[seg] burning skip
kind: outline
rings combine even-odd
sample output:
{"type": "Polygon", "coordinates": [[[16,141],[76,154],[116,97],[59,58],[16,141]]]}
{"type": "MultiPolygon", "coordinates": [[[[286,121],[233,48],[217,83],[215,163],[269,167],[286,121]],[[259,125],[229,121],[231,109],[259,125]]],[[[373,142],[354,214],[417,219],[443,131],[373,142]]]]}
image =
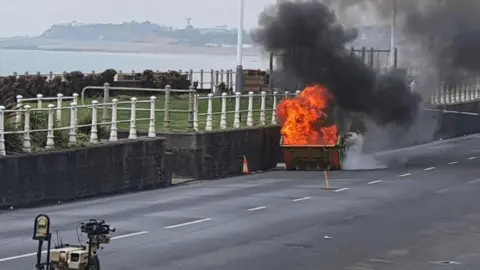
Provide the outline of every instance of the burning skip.
{"type": "Polygon", "coordinates": [[[336,125],[326,125],[328,118],[326,112],[327,108],[333,101],[333,97],[326,87],[319,85],[312,85],[304,89],[296,98],[284,100],[279,104],[278,110],[278,114],[281,120],[282,126],[281,132],[284,145],[336,145],[339,137],[338,129],[336,125]]]}
{"type": "Polygon", "coordinates": [[[287,170],[296,170],[305,169],[324,170],[341,169],[341,154],[344,149],[342,139],[339,133],[338,127],[328,118],[327,112],[334,101],[333,97],[327,88],[319,84],[315,84],[307,87],[294,99],[283,100],[278,107],[278,115],[281,121],[282,145],[287,170]]]}

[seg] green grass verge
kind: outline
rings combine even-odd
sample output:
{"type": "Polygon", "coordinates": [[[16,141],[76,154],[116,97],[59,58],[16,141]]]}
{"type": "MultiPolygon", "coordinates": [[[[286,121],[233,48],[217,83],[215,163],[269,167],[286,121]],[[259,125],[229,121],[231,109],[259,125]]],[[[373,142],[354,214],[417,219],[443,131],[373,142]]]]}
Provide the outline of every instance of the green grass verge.
{"type": "MultiPolygon", "coordinates": [[[[169,106],[170,111],[168,127],[165,127],[165,123],[164,119],[165,113],[162,111],[156,111],[156,128],[157,132],[168,131],[172,132],[179,131],[192,131],[192,123],[189,119],[189,99],[188,95],[171,95],[169,106]]],[[[150,107],[148,95],[142,97],[138,97],[136,115],[136,119],[146,119],[144,120],[137,120],[136,124],[138,132],[147,132],[149,123],[148,119],[150,114],[149,109],[150,107]]],[[[130,111],[131,104],[122,104],[122,102],[129,102],[131,97],[121,95],[113,97],[119,100],[117,116],[118,121],[120,122],[118,126],[119,130],[129,130],[131,109],[130,111]]],[[[199,100],[198,109],[198,130],[205,130],[207,115],[208,101],[203,98],[199,100]]],[[[214,98],[212,103],[213,113],[212,122],[214,131],[220,129],[221,112],[222,102],[220,98],[214,98]]],[[[227,98],[227,128],[233,128],[235,103],[235,97],[227,98]]],[[[260,120],[260,110],[261,98],[255,95],[253,105],[253,120],[254,126],[261,125],[260,120]]],[[[242,96],[240,105],[241,109],[241,126],[246,126],[248,103],[248,96],[242,96]]],[[[273,96],[267,96],[266,101],[266,124],[270,124],[272,114],[273,96]]],[[[71,100],[63,104],[62,117],[62,123],[69,123],[70,115],[69,108],[71,100]]],[[[87,118],[91,115],[91,108],[81,108],[81,102],[79,99],[78,119],[87,118]]],[[[156,110],[163,110],[165,107],[165,95],[158,95],[156,101],[156,110]]],[[[98,106],[98,111],[99,123],[102,119],[102,106],[98,106]]],[[[95,98],[83,100],[85,105],[90,105],[95,98]]],[[[108,110],[106,123],[111,121],[111,111],[108,110]]],[[[103,99],[100,97],[96,99],[101,104],[103,99]]],[[[36,109],[36,103],[32,103],[31,106],[36,109]]],[[[45,101],[43,107],[49,105],[45,101]]]]}

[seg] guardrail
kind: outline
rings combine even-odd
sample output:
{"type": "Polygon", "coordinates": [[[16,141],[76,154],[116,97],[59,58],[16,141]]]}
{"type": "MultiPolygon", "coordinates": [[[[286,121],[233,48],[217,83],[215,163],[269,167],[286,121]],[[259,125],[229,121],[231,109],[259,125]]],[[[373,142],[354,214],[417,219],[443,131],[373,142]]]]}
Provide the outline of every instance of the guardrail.
{"type": "Polygon", "coordinates": [[[99,133],[100,127],[104,127],[108,134],[108,141],[117,141],[119,128],[129,131],[128,139],[136,139],[139,131],[146,131],[149,137],[155,137],[159,129],[163,131],[169,130],[175,122],[194,132],[202,130],[209,131],[215,129],[239,128],[243,126],[269,125],[277,123],[276,109],[278,102],[282,99],[297,95],[300,91],[296,93],[285,92],[281,94],[277,92],[270,93],[264,92],[257,94],[250,92],[246,95],[238,93],[231,95],[224,93],[220,96],[215,96],[211,94],[204,96],[192,93],[190,102],[183,100],[179,103],[172,102],[169,96],[171,92],[167,91],[161,96],[152,96],[147,99],[133,97],[124,101],[117,99],[101,103],[96,100],[91,100],[89,104],[78,104],[78,95],[72,96],[72,102],[68,106],[64,106],[63,101],[59,103],[57,97],[21,100],[22,107],[11,109],[0,106],[0,156],[5,156],[7,152],[8,136],[21,136],[22,152],[32,152],[32,134],[46,134],[46,140],[35,147],[48,150],[56,148],[56,134],[63,131],[68,131],[68,147],[79,144],[80,129],[87,129],[89,134],[82,133],[88,136],[88,143],[96,143],[100,142],[99,133]],[[47,119],[44,127],[40,125],[36,115],[44,113],[47,119]],[[47,104],[46,109],[43,105],[43,100],[56,100],[57,105],[47,104]],[[89,117],[87,122],[80,123],[79,112],[89,117]],[[99,108],[106,108],[107,116],[99,118],[99,108]],[[175,118],[173,113],[179,113],[184,116],[187,112],[189,117],[175,118]],[[69,114],[66,120],[61,111],[68,110],[69,114]],[[32,105],[26,104],[28,100],[32,105]],[[36,103],[37,107],[31,106],[36,103]],[[32,121],[37,123],[32,125],[32,121]]]}
{"type": "Polygon", "coordinates": [[[434,105],[452,105],[471,102],[480,100],[480,77],[476,77],[478,78],[468,80],[457,84],[449,84],[441,83],[440,85],[432,95],[430,102],[434,105]]]}

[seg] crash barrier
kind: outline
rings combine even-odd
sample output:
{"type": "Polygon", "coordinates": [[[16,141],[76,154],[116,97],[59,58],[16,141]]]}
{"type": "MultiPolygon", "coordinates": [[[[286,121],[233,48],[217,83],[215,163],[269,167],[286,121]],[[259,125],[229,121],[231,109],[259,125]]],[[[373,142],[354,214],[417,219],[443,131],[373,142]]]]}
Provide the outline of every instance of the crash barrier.
{"type": "MultiPolygon", "coordinates": [[[[138,132],[145,131],[148,137],[156,137],[157,131],[186,130],[195,131],[233,128],[273,125],[277,124],[276,115],[277,102],[283,98],[288,98],[299,93],[291,93],[287,92],[280,94],[276,92],[269,94],[265,92],[258,94],[251,92],[245,95],[238,93],[229,96],[225,93],[220,96],[209,95],[205,97],[200,96],[189,90],[176,90],[168,88],[166,89],[142,89],[146,91],[154,91],[162,92],[162,96],[152,96],[148,99],[142,99],[133,97],[123,101],[116,99],[108,100],[108,90],[103,103],[93,100],[87,105],[76,104],[78,96],[74,94],[72,103],[67,106],[62,106],[63,96],[58,96],[56,104],[48,104],[45,109],[45,101],[53,98],[38,97],[34,102],[37,106],[33,107],[20,98],[16,108],[8,110],[0,105],[0,155],[6,155],[13,146],[9,141],[17,140],[21,136],[22,152],[31,152],[33,148],[37,148],[50,150],[56,148],[62,133],[68,132],[68,146],[74,146],[80,144],[79,139],[83,139],[82,143],[98,143],[102,138],[117,142],[119,130],[129,130],[129,139],[136,139],[138,132]],[[173,97],[171,94],[177,92],[189,92],[188,98],[173,97]],[[45,140],[37,140],[40,134],[46,134],[45,140]],[[69,111],[68,116],[62,113],[65,110],[69,111]],[[43,116],[45,121],[39,121],[43,116]],[[32,146],[33,141],[38,144],[32,146]],[[98,114],[101,109],[101,118],[98,114]]],[[[131,88],[117,88],[121,90],[133,91],[131,88]]],[[[83,90],[96,89],[91,87],[83,90]]],[[[85,101],[82,94],[82,103],[85,101]]]]}
{"type": "MultiPolygon", "coordinates": [[[[202,180],[212,179],[242,174],[242,166],[244,156],[248,161],[248,168],[250,172],[264,171],[276,168],[280,150],[279,144],[280,140],[280,126],[276,125],[265,125],[267,126],[245,127],[236,129],[190,132],[170,132],[158,133],[158,136],[166,137],[167,141],[166,148],[172,154],[171,164],[173,174],[178,177],[190,178],[202,180]]],[[[119,138],[128,138],[128,132],[119,132],[119,138]]],[[[140,133],[141,136],[147,135],[140,133]]]]}
{"type": "Polygon", "coordinates": [[[95,196],[143,190],[168,186],[171,184],[171,174],[169,162],[169,155],[165,152],[166,138],[140,138],[136,140],[126,140],[100,145],[94,145],[79,149],[71,149],[10,156],[0,158],[0,208],[26,206],[36,206],[43,203],[55,203],[95,196]]]}

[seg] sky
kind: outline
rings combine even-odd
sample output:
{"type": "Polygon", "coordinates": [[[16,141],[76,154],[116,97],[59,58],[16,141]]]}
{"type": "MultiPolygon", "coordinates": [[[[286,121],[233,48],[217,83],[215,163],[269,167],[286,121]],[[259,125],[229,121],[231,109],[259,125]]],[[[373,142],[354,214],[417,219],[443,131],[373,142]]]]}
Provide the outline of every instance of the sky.
{"type": "MultiPolygon", "coordinates": [[[[78,1],[66,0],[0,0],[0,37],[19,36],[27,35],[32,36],[39,35],[53,24],[76,21],[82,23],[118,23],[132,21],[150,21],[154,23],[176,27],[184,27],[186,23],[186,18],[190,16],[192,25],[199,28],[225,25],[231,28],[236,28],[237,20],[238,0],[82,0],[78,1]]],[[[259,15],[266,6],[276,2],[276,0],[245,0],[244,27],[252,30],[257,24],[259,15]]]]}

